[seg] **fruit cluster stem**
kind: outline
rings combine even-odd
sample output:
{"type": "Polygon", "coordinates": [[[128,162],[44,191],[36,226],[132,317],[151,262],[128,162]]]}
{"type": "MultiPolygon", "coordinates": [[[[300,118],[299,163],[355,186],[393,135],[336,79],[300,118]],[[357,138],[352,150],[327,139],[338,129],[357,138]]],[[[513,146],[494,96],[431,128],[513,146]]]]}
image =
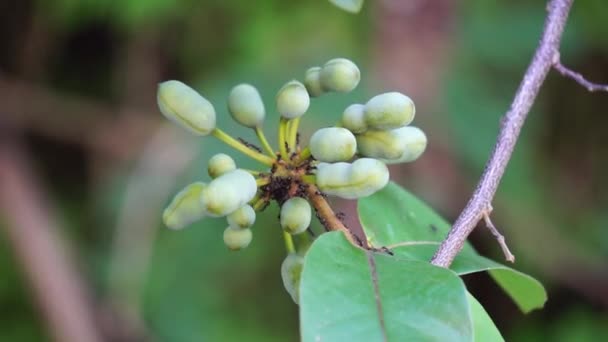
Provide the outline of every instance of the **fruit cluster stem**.
{"type": "Polygon", "coordinates": [[[288,143],[286,139],[286,135],[288,120],[282,117],[280,119],[278,130],[278,134],[279,148],[281,156],[284,160],[289,160],[289,158],[287,150],[287,145],[288,143]]]}
{"type": "Polygon", "coordinates": [[[244,154],[257,161],[265,165],[270,166],[274,165],[274,159],[251,149],[242,143],[232,137],[220,129],[216,128],[212,131],[212,135],[229,146],[244,154]]]}
{"type": "Polygon", "coordinates": [[[308,184],[306,188],[307,194],[309,199],[316,211],[321,222],[327,230],[334,231],[342,231],[345,235],[348,241],[356,247],[362,247],[362,244],[342,222],[336,215],[331,207],[315,184],[308,184]]]}
{"type": "Polygon", "coordinates": [[[261,126],[257,126],[254,130],[263,147],[269,156],[273,158],[276,157],[275,153],[267,140],[265,135],[261,126]]]}

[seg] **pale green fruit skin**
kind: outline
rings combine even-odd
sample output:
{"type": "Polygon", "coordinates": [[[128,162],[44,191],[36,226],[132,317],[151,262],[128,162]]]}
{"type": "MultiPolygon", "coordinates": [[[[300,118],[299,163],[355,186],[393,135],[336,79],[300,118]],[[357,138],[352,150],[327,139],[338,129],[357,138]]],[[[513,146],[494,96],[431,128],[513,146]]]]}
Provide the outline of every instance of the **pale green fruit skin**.
{"type": "Polygon", "coordinates": [[[308,109],[310,104],[310,97],[304,85],[296,80],[293,80],[284,85],[277,94],[276,100],[277,110],[281,116],[287,119],[293,119],[304,115],[308,109]]]}
{"type": "Polygon", "coordinates": [[[321,83],[320,79],[320,75],[321,67],[311,67],[306,71],[304,80],[304,84],[311,98],[312,97],[316,97],[321,96],[324,92],[321,83]]]}
{"type": "Polygon", "coordinates": [[[254,128],[261,125],[265,117],[265,108],[261,97],[258,91],[253,85],[243,83],[236,86],[230,92],[228,99],[228,110],[235,121],[244,126],[254,128]]]}
{"type": "Polygon", "coordinates": [[[230,226],[235,229],[245,229],[251,227],[255,223],[256,215],[255,210],[248,204],[241,207],[227,216],[227,221],[230,226]]]}
{"type": "Polygon", "coordinates": [[[386,159],[378,158],[387,164],[405,163],[414,161],[422,155],[426,149],[427,145],[427,138],[424,132],[419,128],[411,126],[407,126],[399,129],[401,137],[405,146],[402,155],[395,159],[386,159]]]}
{"type": "Polygon", "coordinates": [[[321,191],[327,194],[347,199],[354,199],[368,196],[382,189],[388,184],[389,178],[389,171],[386,165],[381,161],[371,158],[361,158],[351,163],[320,163],[317,167],[317,171],[316,175],[317,185],[321,191]]]}
{"type": "Polygon", "coordinates": [[[360,133],[364,132],[368,129],[367,124],[365,118],[365,105],[359,104],[352,104],[345,109],[342,116],[341,121],[341,125],[353,133],[360,133]]]}
{"type": "Polygon", "coordinates": [[[251,229],[235,229],[229,226],[225,230],[223,235],[223,239],[226,246],[231,250],[235,251],[243,249],[247,247],[251,243],[252,239],[252,233],[251,229]]]}
{"type": "Polygon", "coordinates": [[[206,188],[201,191],[200,201],[205,211],[209,216],[216,217],[220,217],[225,216],[235,211],[249,202],[255,195],[257,191],[257,185],[254,177],[249,173],[240,169],[237,169],[221,175],[210,182],[206,188]]]}
{"type": "Polygon", "coordinates": [[[320,72],[320,81],[323,89],[327,91],[344,92],[350,92],[357,86],[360,80],[360,72],[357,66],[350,60],[343,58],[337,58],[329,61],[323,66],[320,72]]]}
{"type": "Polygon", "coordinates": [[[339,127],[331,127],[327,128],[323,128],[318,130],[311,136],[310,145],[311,152],[314,158],[323,162],[334,162],[350,160],[356,152],[357,148],[357,144],[355,136],[348,129],[339,127]]]}
{"type": "Polygon", "coordinates": [[[294,302],[294,303],[299,304],[299,290],[301,275],[303,269],[304,263],[304,258],[299,255],[291,253],[284,260],[281,265],[281,275],[285,289],[289,294],[294,302]]]}
{"type": "Polygon", "coordinates": [[[213,156],[209,159],[208,166],[208,173],[211,178],[216,178],[225,173],[232,171],[236,169],[236,164],[234,160],[229,156],[222,153],[218,153],[213,156]]]}
{"type": "Polygon", "coordinates": [[[392,129],[402,127],[411,123],[415,115],[415,106],[412,100],[407,96],[397,92],[390,92],[376,95],[365,104],[365,118],[367,125],[370,129],[381,130],[392,129]]]}
{"type": "Polygon", "coordinates": [[[210,134],[216,126],[216,113],[212,104],[192,88],[179,81],[171,80],[159,84],[157,94],[157,100],[159,108],[163,115],[175,123],[196,135],[204,136],[210,134]]]}
{"type": "MultiPolygon", "coordinates": [[[[370,130],[356,136],[357,141],[358,151],[362,156],[390,160],[400,159],[409,152],[408,148],[417,147],[417,141],[420,137],[418,133],[419,129],[415,128],[413,131],[409,126],[399,128],[390,130],[370,130]],[[415,136],[411,137],[412,133],[415,136]]],[[[426,138],[423,134],[424,144],[426,146],[426,138]]]]}
{"type": "Polygon", "coordinates": [[[201,182],[196,182],[187,186],[177,194],[169,205],[164,211],[162,217],[164,223],[168,228],[176,230],[181,229],[197,221],[206,216],[205,212],[200,202],[200,195],[202,191],[207,185],[201,182]]]}
{"type": "Polygon", "coordinates": [[[311,222],[312,214],[312,210],[310,205],[307,200],[299,197],[293,197],[288,200],[281,206],[280,217],[280,223],[283,230],[293,235],[302,233],[308,228],[311,222]]]}

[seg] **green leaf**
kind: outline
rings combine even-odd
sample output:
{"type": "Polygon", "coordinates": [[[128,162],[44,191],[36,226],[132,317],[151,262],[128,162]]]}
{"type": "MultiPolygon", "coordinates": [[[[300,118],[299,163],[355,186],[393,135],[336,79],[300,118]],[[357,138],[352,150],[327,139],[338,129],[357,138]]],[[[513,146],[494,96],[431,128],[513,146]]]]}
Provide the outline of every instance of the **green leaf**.
{"type": "Polygon", "coordinates": [[[474,340],[476,341],[485,342],[504,341],[504,340],[499,331],[490,317],[481,304],[471,294],[467,292],[467,296],[469,303],[473,322],[474,340]]]}
{"type": "Polygon", "coordinates": [[[395,341],[430,340],[471,341],[473,337],[472,321],[464,285],[460,278],[452,271],[414,260],[405,260],[385,254],[366,251],[352,246],[339,231],[321,235],[312,245],[306,256],[300,286],[300,316],[302,341],[379,341],[386,340],[395,341]]]}
{"type": "MultiPolygon", "coordinates": [[[[431,259],[439,244],[447,234],[450,228],[450,224],[438,215],[433,209],[399,186],[391,182],[387,187],[373,195],[359,200],[358,207],[360,220],[369,242],[373,247],[381,247],[385,246],[392,249],[396,255],[403,260],[418,260],[427,261],[431,259]]],[[[543,306],[547,298],[544,288],[536,279],[520,272],[481,256],[467,243],[461,252],[456,258],[451,266],[452,270],[461,275],[487,270],[494,279],[513,300],[524,313],[543,306]]]]}
{"type": "Polygon", "coordinates": [[[364,0],[329,0],[331,3],[340,8],[348,12],[354,13],[358,13],[361,10],[364,0]]]}

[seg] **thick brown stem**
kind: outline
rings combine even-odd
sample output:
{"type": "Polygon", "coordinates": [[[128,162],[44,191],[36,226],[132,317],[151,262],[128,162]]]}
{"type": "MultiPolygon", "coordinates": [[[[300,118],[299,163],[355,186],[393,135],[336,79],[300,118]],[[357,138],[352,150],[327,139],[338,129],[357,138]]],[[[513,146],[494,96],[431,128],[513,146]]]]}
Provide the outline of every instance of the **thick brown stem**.
{"type": "Polygon", "coordinates": [[[350,231],[336,215],[317,187],[313,184],[308,184],[306,188],[309,199],[316,211],[321,222],[327,230],[334,231],[342,231],[350,242],[357,247],[363,247],[363,242],[350,231]]]}

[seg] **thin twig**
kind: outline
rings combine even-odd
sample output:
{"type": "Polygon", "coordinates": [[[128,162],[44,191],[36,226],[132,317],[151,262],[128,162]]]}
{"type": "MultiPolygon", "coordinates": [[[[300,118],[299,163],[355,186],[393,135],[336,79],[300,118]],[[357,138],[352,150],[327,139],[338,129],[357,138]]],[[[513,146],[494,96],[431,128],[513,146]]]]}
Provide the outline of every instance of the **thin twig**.
{"type": "Polygon", "coordinates": [[[568,68],[561,63],[559,56],[559,54],[557,54],[553,65],[556,70],[563,76],[568,77],[572,79],[584,87],[590,92],[600,91],[604,91],[608,92],[608,85],[600,84],[591,82],[585,79],[583,75],[568,68]]]}
{"type": "Polygon", "coordinates": [[[492,209],[490,206],[490,209],[483,214],[483,216],[486,226],[491,232],[498,242],[502,250],[506,260],[510,262],[515,262],[515,257],[511,252],[508,246],[504,237],[498,230],[491,221],[490,216],[492,209]]]}
{"type": "Polygon", "coordinates": [[[469,235],[491,207],[491,202],[510,158],[524,122],[547,75],[553,66],[557,56],[563,31],[573,0],[551,0],[548,6],[548,13],[540,43],[517,91],[510,108],[503,117],[500,131],[494,149],[476,189],[476,190],[431,261],[436,266],[449,267],[456,256],[460,251],[469,235]]]}

